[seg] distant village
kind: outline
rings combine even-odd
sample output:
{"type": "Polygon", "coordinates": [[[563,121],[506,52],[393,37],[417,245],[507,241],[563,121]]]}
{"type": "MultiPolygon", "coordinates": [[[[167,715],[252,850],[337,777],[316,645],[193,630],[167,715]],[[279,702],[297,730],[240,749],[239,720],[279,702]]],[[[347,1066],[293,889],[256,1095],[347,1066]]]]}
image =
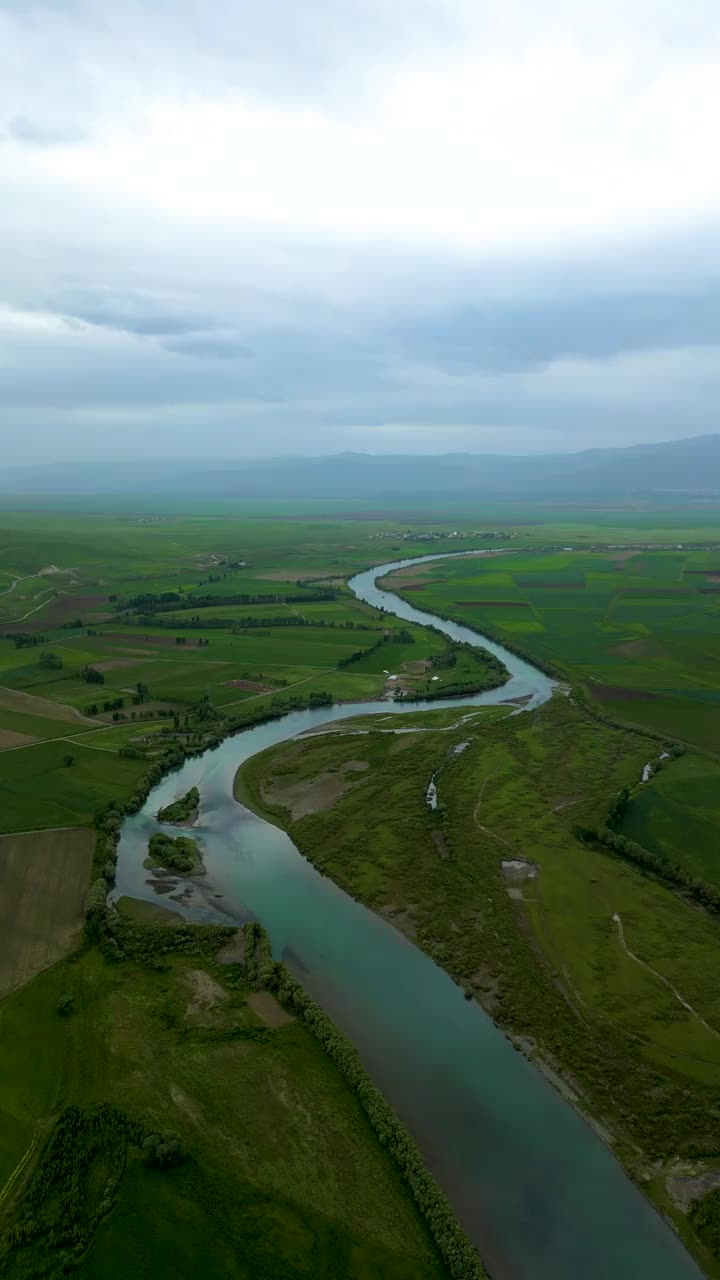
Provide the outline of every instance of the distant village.
{"type": "Polygon", "coordinates": [[[408,529],[404,531],[392,530],[385,530],[368,535],[370,540],[385,540],[419,542],[444,542],[450,539],[462,540],[466,539],[475,540],[480,539],[485,540],[496,539],[507,540],[517,537],[517,533],[500,530],[466,530],[456,531],[434,530],[430,531],[426,530],[420,531],[408,529]]]}

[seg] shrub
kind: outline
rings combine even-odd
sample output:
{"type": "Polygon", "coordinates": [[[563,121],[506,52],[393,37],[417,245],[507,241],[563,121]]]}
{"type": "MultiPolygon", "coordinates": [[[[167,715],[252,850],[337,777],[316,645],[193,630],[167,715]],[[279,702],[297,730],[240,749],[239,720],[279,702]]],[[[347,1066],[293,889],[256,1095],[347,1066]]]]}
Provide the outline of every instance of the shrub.
{"type": "Polygon", "coordinates": [[[186,1158],[186,1154],[179,1135],[173,1131],[164,1133],[152,1133],[143,1140],[142,1148],[145,1161],[150,1165],[161,1168],[176,1165],[186,1158]]]}

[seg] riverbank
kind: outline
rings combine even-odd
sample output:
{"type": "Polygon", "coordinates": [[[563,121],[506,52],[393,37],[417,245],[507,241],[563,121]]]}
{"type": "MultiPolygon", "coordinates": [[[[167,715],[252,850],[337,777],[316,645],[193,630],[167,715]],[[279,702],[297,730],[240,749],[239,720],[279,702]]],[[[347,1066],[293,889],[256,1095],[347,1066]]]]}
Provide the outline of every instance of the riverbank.
{"type": "MultiPolygon", "coordinates": [[[[590,1129],[540,1075],[429,957],[339,890],[304,860],[282,832],[232,804],[232,780],[241,762],[265,748],[348,715],[344,707],[292,712],[283,722],[266,723],[183,765],[179,779],[167,779],[158,790],[159,801],[171,799],[178,786],[202,785],[209,886],[223,892],[223,911],[262,919],[285,962],[355,1044],[368,1070],[415,1137],[468,1232],[498,1280],[531,1273],[540,1280],[607,1280],[637,1280],[637,1275],[652,1275],[655,1280],[686,1280],[699,1274],[691,1260],[590,1129]]],[[[148,897],[136,854],[154,827],[148,805],[123,825],[116,893],[148,897]]],[[[514,655],[506,654],[512,681],[494,694],[456,703],[468,713],[474,705],[501,705],[510,697],[529,697],[532,708],[547,702],[553,683],[514,655]]],[[[188,918],[209,919],[209,899],[195,895],[178,906],[188,918]]],[[[409,715],[411,708],[377,702],[358,707],[358,714],[409,715]]],[[[354,578],[350,586],[365,600],[374,590],[374,572],[354,578]]],[[[436,620],[393,600],[398,615],[423,625],[436,620]]],[[[448,623],[446,634],[461,641],[478,641],[471,631],[448,623]]],[[[370,816],[381,818],[382,803],[370,816]]],[[[477,920],[467,937],[477,936],[477,920]]]]}
{"type": "Polygon", "coordinates": [[[302,1020],[292,1015],[273,1028],[257,1009],[253,986],[241,963],[224,964],[225,951],[236,942],[236,931],[182,926],[137,927],[123,918],[119,935],[133,953],[104,955],[92,946],[49,970],[3,1003],[0,1024],[0,1105],[4,1128],[0,1153],[0,1223],[4,1272],[26,1276],[57,1275],[62,1239],[72,1239],[73,1251],[62,1270],[83,1280],[102,1276],[211,1277],[281,1276],[299,1280],[308,1275],[308,1259],[318,1280],[362,1280],[372,1274],[399,1280],[447,1280],[448,1274],[402,1177],[368,1123],[360,1102],[302,1020]],[[155,1133],[173,1138],[178,1159],[163,1166],[150,1160],[144,1142],[155,1133]]]}
{"type": "Polygon", "coordinates": [[[695,914],[604,857],[580,850],[572,826],[589,822],[605,809],[614,779],[634,776],[648,748],[633,735],[599,726],[560,695],[533,716],[412,733],[410,716],[398,737],[390,731],[365,734],[334,732],[280,744],[250,758],[235,776],[236,797],[290,834],[295,846],[322,872],[358,901],[382,916],[445,970],[484,1009],[623,1162],[628,1171],[702,1259],[710,1274],[718,1274],[659,1176],[687,1142],[701,1140],[713,1091],[699,1078],[675,1081],[676,1053],[688,1032],[680,1025],[669,1043],[667,1019],[674,1016],[661,988],[642,991],[643,1009],[631,1004],[621,1018],[608,1012],[615,997],[637,985],[634,975],[624,972],[590,986],[585,971],[617,964],[614,940],[604,924],[611,903],[622,900],[635,921],[641,912],[647,927],[662,912],[669,957],[680,942],[711,947],[695,914]],[[323,776],[352,780],[323,804],[298,816],[283,801],[290,785],[299,793],[323,776]],[[530,849],[537,861],[534,875],[521,885],[504,873],[506,866],[530,849]],[[427,810],[422,783],[438,771],[438,812],[427,810]],[[519,789],[519,769],[524,759],[523,790],[519,789]],[[532,740],[534,762],[527,758],[527,743],[532,740]],[[637,1047],[646,1040],[651,1047],[645,1055],[637,1047]]]}

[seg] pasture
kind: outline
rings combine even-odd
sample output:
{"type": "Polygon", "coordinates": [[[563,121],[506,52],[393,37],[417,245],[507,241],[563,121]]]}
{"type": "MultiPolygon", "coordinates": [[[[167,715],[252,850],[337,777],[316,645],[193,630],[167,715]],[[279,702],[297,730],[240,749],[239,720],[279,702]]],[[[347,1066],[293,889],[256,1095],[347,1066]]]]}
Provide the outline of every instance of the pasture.
{"type": "Polygon", "coordinates": [[[699,878],[720,886],[720,766],[702,757],[686,755],[661,770],[635,791],[619,826],[621,832],[646,848],[683,867],[699,878]]]}
{"type": "Polygon", "coordinates": [[[85,898],[89,885],[95,837],[92,831],[79,828],[0,836],[0,999],[70,952],[79,941],[85,898]]]}
{"type": "Polygon", "coordinates": [[[720,751],[720,598],[712,578],[719,556],[705,551],[608,549],[600,552],[570,550],[547,553],[510,552],[497,557],[446,561],[432,566],[432,581],[422,575],[409,587],[401,575],[385,579],[388,589],[398,590],[411,604],[455,618],[557,668],[569,680],[583,684],[587,696],[605,715],[676,737],[710,751],[720,751]]]}
{"type": "Polygon", "coordinates": [[[117,797],[122,798],[131,792],[136,781],[147,769],[147,762],[125,758],[76,742],[56,740],[37,743],[21,750],[4,752],[0,758],[0,832],[19,832],[51,827],[64,827],[91,824],[95,813],[117,797]],[[71,766],[66,765],[65,758],[69,754],[74,758],[71,766]]]}
{"type": "MultiPolygon", "coordinates": [[[[0,1005],[0,1190],[28,1151],[31,1171],[54,1118],[68,1105],[118,1107],[151,1132],[174,1130],[188,1155],[178,1167],[151,1168],[137,1147],[123,1148],[116,1207],[91,1227],[91,1246],[75,1273],[82,1277],[173,1276],[201,1271],[210,1277],[307,1277],[358,1280],[380,1275],[390,1280],[439,1280],[446,1274],[396,1168],[371,1129],[357,1099],[310,1033],[294,1018],[270,1032],[252,1008],[239,966],[218,964],[212,940],[193,956],[171,955],[156,967],[135,962],[107,963],[95,949],[46,972],[0,1005]],[[72,1000],[69,1016],[59,1016],[56,1005],[64,995],[72,1000]]],[[[101,1139],[84,1163],[86,1213],[97,1204],[109,1173],[101,1139]]],[[[39,1274],[47,1254],[40,1248],[15,1257],[24,1274],[39,1274]]],[[[12,1194],[0,1210],[0,1225],[6,1226],[15,1209],[12,1194]]]]}

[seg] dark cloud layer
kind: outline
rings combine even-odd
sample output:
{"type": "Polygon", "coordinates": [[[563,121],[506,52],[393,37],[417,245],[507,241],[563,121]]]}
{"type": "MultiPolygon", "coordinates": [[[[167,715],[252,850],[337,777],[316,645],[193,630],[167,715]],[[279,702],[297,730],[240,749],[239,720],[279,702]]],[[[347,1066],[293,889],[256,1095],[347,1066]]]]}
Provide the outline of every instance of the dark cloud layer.
{"type": "Polygon", "coordinates": [[[398,451],[567,449],[696,434],[716,429],[720,371],[720,200],[702,131],[713,118],[712,56],[720,46],[720,16],[702,0],[609,1],[602,23],[563,0],[476,4],[469,0],[360,0],[211,7],[197,0],[121,0],[103,7],[86,0],[0,0],[0,417],[8,461],[46,457],[155,455],[161,451],[263,454],[359,449],[398,451]]]}

